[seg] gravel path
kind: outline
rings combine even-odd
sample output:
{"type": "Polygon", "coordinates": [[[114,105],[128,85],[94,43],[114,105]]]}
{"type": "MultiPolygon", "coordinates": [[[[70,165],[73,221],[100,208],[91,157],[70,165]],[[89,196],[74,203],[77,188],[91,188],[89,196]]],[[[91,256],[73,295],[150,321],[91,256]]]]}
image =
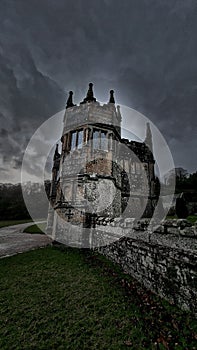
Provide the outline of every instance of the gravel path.
{"type": "Polygon", "coordinates": [[[12,226],[4,227],[0,229],[0,258],[6,257],[9,256],[31,250],[39,247],[43,247],[46,246],[51,243],[51,240],[47,235],[43,234],[35,234],[23,233],[23,230],[27,227],[32,225],[33,224],[31,221],[30,223],[20,224],[12,226]]]}

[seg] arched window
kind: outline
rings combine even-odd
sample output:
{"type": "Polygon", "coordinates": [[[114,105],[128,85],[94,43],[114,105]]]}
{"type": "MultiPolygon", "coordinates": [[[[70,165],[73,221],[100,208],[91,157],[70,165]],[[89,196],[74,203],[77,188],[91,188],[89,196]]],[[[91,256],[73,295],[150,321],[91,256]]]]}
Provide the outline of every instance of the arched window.
{"type": "Polygon", "coordinates": [[[108,144],[107,133],[103,131],[101,131],[101,149],[107,151],[108,149],[108,144]]]}
{"type": "Polygon", "coordinates": [[[80,149],[83,147],[83,130],[81,129],[82,130],[75,131],[71,133],[71,148],[69,149],[73,150],[77,148],[80,149]]]}
{"type": "Polygon", "coordinates": [[[93,149],[99,149],[100,147],[100,138],[99,131],[95,130],[94,129],[93,136],[93,149]]]}
{"type": "Polygon", "coordinates": [[[83,145],[83,130],[79,130],[81,131],[78,131],[78,135],[77,146],[78,149],[81,149],[83,145]]]}
{"type": "Polygon", "coordinates": [[[72,132],[71,135],[71,150],[74,150],[76,147],[76,142],[77,136],[76,138],[77,134],[76,132],[72,132]]]}
{"type": "Polygon", "coordinates": [[[141,173],[141,163],[137,162],[136,163],[136,173],[139,174],[141,173]]]}
{"type": "Polygon", "coordinates": [[[98,149],[107,151],[108,149],[108,145],[107,132],[105,131],[98,130],[94,129],[93,132],[93,149],[98,149]]]}
{"type": "Polygon", "coordinates": [[[131,174],[135,174],[136,170],[135,169],[135,163],[133,162],[132,161],[130,165],[131,169],[131,174]]]}

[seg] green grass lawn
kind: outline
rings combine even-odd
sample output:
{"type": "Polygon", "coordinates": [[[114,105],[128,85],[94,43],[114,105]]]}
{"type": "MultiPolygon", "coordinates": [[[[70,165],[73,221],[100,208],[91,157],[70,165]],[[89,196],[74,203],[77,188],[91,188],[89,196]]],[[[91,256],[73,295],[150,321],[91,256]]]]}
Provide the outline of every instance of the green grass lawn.
{"type": "Polygon", "coordinates": [[[0,228],[3,227],[10,226],[14,225],[21,224],[28,222],[32,222],[32,219],[26,219],[24,220],[8,220],[0,221],[0,228]]]}
{"type": "Polygon", "coordinates": [[[197,220],[197,216],[195,215],[191,215],[187,217],[187,220],[191,222],[193,225],[197,220]]]}
{"type": "MultiPolygon", "coordinates": [[[[197,216],[195,215],[191,215],[187,217],[187,219],[190,223],[194,224],[197,220],[197,216]]],[[[176,216],[167,216],[166,219],[177,219],[179,218],[175,215],[176,216]]]]}
{"type": "Polygon", "coordinates": [[[33,233],[31,234],[35,233],[44,234],[44,231],[46,227],[46,222],[42,223],[41,223],[38,225],[35,224],[25,228],[23,232],[29,233],[33,233]]]}
{"type": "Polygon", "coordinates": [[[51,247],[47,247],[0,260],[0,317],[1,321],[0,334],[0,349],[61,349],[78,350],[85,349],[89,350],[102,349],[108,350],[135,349],[196,349],[197,325],[192,316],[162,301],[126,275],[115,265],[109,262],[103,257],[95,253],[91,253],[87,250],[78,250],[73,248],[58,249],[51,247]]]}

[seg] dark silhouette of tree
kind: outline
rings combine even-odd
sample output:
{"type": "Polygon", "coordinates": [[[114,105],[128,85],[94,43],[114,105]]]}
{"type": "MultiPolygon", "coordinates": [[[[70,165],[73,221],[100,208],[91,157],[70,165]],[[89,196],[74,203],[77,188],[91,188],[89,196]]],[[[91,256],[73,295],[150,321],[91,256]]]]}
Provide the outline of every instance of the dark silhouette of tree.
{"type": "MultiPolygon", "coordinates": [[[[0,220],[14,220],[29,219],[30,217],[29,212],[27,211],[22,192],[21,184],[14,184],[16,185],[8,184],[0,184],[0,220]]],[[[47,217],[48,207],[48,202],[45,201],[39,191],[39,185],[33,184],[29,190],[29,195],[31,198],[32,207],[38,207],[39,205],[40,211],[40,218],[44,218],[47,217]]],[[[48,199],[49,197],[51,183],[48,179],[45,183],[45,189],[48,199]]]]}
{"type": "Polygon", "coordinates": [[[178,217],[179,218],[187,218],[188,214],[188,211],[185,200],[183,199],[185,198],[180,197],[182,198],[177,198],[176,203],[176,214],[178,217]]]}
{"type": "Polygon", "coordinates": [[[197,172],[196,172],[192,174],[191,173],[188,177],[181,175],[183,176],[177,176],[176,179],[176,192],[181,192],[185,190],[187,191],[188,190],[192,191],[197,192],[197,172]]]}

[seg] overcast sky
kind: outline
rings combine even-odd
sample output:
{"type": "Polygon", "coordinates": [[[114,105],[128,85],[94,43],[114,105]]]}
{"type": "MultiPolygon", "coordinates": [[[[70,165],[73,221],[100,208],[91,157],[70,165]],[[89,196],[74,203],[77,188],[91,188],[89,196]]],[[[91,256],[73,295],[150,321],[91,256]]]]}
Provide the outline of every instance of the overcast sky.
{"type": "Polygon", "coordinates": [[[93,82],[96,99],[103,101],[108,101],[108,91],[114,88],[117,103],[129,106],[144,114],[157,126],[165,138],[172,152],[176,166],[182,166],[191,172],[197,169],[196,155],[197,123],[197,6],[196,0],[91,0],[1,0],[0,5],[0,142],[1,151],[0,162],[1,175],[0,182],[20,182],[20,170],[23,153],[31,136],[41,124],[51,116],[64,108],[68,91],[73,89],[75,103],[79,103],[85,96],[89,82],[93,82]]]}

